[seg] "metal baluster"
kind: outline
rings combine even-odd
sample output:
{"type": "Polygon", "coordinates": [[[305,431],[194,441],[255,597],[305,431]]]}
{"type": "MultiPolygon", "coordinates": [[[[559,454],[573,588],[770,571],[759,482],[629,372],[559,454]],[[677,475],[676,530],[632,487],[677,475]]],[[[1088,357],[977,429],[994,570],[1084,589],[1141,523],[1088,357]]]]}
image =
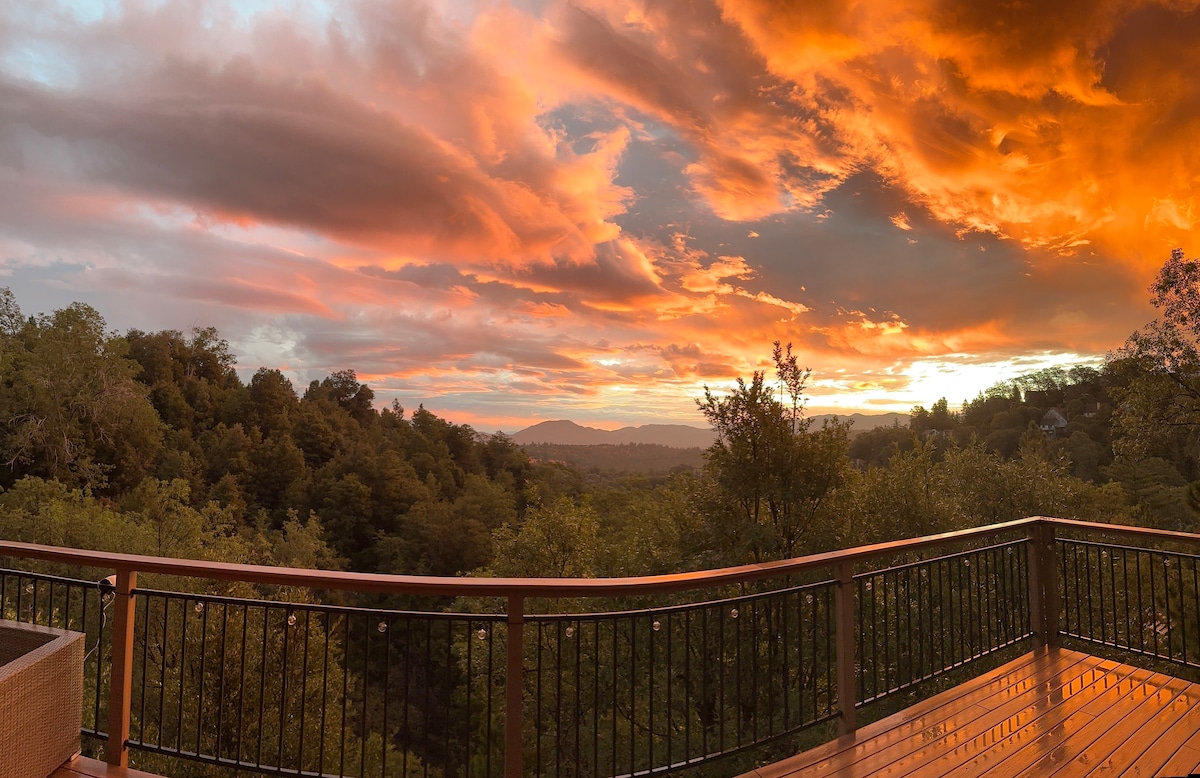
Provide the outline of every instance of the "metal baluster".
{"type": "Polygon", "coordinates": [[[542,734],[544,730],[543,725],[542,712],[543,708],[542,687],[544,673],[542,662],[544,637],[543,632],[544,623],[538,620],[537,629],[535,673],[535,691],[534,698],[536,702],[535,721],[535,738],[534,742],[535,748],[534,759],[535,769],[534,774],[539,777],[542,773],[542,734]]]}
{"type": "Polygon", "coordinates": [[[288,667],[290,635],[296,621],[296,615],[289,610],[285,612],[286,616],[282,631],[282,642],[279,666],[279,674],[280,682],[278,716],[278,736],[276,766],[282,769],[284,765],[283,755],[284,749],[287,705],[288,699],[288,667]]]}
{"type": "MultiPolygon", "coordinates": [[[[410,677],[412,638],[412,618],[408,616],[405,620],[405,638],[404,642],[405,650],[403,682],[404,691],[402,713],[402,728],[405,733],[402,761],[402,774],[407,778],[408,774],[408,756],[411,745],[410,741],[409,716],[411,690],[410,677]]],[[[490,657],[492,635],[488,632],[487,637],[489,644],[489,663],[490,657]]],[[[489,773],[490,771],[490,747],[488,752],[489,773]]],[[[326,659],[328,651],[328,646],[326,646],[326,659]]],[[[489,696],[489,713],[490,711],[490,694],[489,696]]],[[[322,721],[322,729],[324,729],[324,721],[322,721]]]]}
{"type": "Polygon", "coordinates": [[[181,644],[179,668],[179,689],[177,711],[176,751],[181,751],[184,725],[183,720],[183,702],[185,694],[186,674],[186,660],[188,608],[189,598],[185,595],[182,599],[183,610],[181,620],[181,644]]]}
{"type": "MultiPolygon", "coordinates": [[[[382,750],[381,763],[381,776],[388,777],[387,760],[388,749],[385,744],[393,741],[389,726],[389,717],[392,658],[391,646],[392,642],[391,617],[385,615],[382,623],[384,638],[384,664],[382,734],[385,746],[382,750]]],[[[470,691],[472,683],[472,675],[470,621],[465,624],[466,629],[465,640],[467,651],[466,679],[467,693],[465,749],[466,747],[466,764],[470,765],[470,744],[471,740],[470,713],[470,691]]],[[[303,734],[303,711],[306,706],[303,702],[306,696],[302,689],[301,730],[303,734]]],[[[306,632],[305,655],[305,666],[307,666],[308,645],[306,632]]],[[[307,677],[307,671],[303,674],[307,677]]]]}
{"type": "Polygon", "coordinates": [[[226,664],[226,652],[229,603],[222,603],[220,660],[218,665],[219,671],[216,740],[214,754],[219,761],[222,756],[222,742],[224,717],[223,715],[226,704],[225,691],[225,681],[227,669],[226,664]]]}
{"type": "Polygon", "coordinates": [[[363,641],[363,658],[361,688],[362,706],[360,726],[360,759],[359,776],[365,776],[366,768],[366,756],[369,682],[368,684],[370,636],[371,631],[367,615],[363,613],[362,618],[364,640],[363,641]]]}
{"type": "Polygon", "coordinates": [[[1150,588],[1150,594],[1152,617],[1152,624],[1153,654],[1160,657],[1158,634],[1159,636],[1157,614],[1157,597],[1156,574],[1154,562],[1154,552],[1148,552],[1150,588]]]}
{"type": "Polygon", "coordinates": [[[245,677],[247,658],[248,605],[243,603],[240,644],[239,682],[238,695],[238,713],[236,758],[241,761],[247,757],[243,749],[245,694],[245,677]]]}
{"type": "Polygon", "coordinates": [[[575,759],[574,776],[581,776],[581,752],[582,748],[581,739],[582,720],[581,713],[583,709],[582,702],[582,686],[581,657],[583,638],[583,624],[581,620],[576,626],[577,637],[573,642],[575,650],[574,664],[575,686],[575,712],[573,716],[574,722],[575,741],[574,745],[575,759]]]}
{"type": "MultiPolygon", "coordinates": [[[[311,610],[306,609],[304,613],[304,634],[301,675],[301,691],[299,701],[299,723],[297,749],[296,770],[304,770],[305,734],[305,716],[307,705],[308,656],[309,652],[311,610]]],[[[382,750],[386,759],[387,747],[382,750]]],[[[387,734],[385,727],[384,736],[386,742],[387,734]]]]}
{"type": "Polygon", "coordinates": [[[146,687],[149,640],[149,631],[150,619],[149,615],[150,605],[150,597],[146,595],[143,599],[145,604],[142,622],[143,634],[143,641],[141,641],[141,689],[138,720],[139,726],[138,741],[143,743],[147,740],[145,736],[146,716],[146,687]]]}
{"type": "Polygon", "coordinates": [[[629,620],[630,640],[629,638],[630,654],[629,690],[630,693],[629,708],[630,756],[630,776],[636,772],[636,683],[637,674],[636,669],[637,665],[636,660],[637,656],[636,629],[637,618],[630,615],[629,620]]]}
{"type": "MultiPolygon", "coordinates": [[[[484,745],[485,753],[486,775],[490,778],[492,774],[491,746],[492,740],[491,724],[493,719],[492,712],[492,694],[494,666],[494,643],[493,638],[494,630],[487,630],[485,625],[485,633],[487,641],[488,656],[487,661],[487,683],[486,706],[487,713],[486,738],[484,745]]],[[[407,727],[407,704],[408,666],[406,660],[405,669],[405,727],[407,727]]],[[[407,747],[405,753],[405,759],[402,769],[406,775],[407,767],[407,747]]]]}
{"type": "Polygon", "coordinates": [[[202,752],[203,715],[204,709],[205,667],[205,662],[208,649],[207,636],[207,627],[208,609],[204,602],[199,602],[202,608],[201,615],[201,629],[200,666],[198,680],[199,689],[196,728],[196,748],[195,753],[199,756],[202,752]]]}
{"type": "Polygon", "coordinates": [[[618,633],[618,619],[614,617],[612,621],[612,640],[610,653],[612,662],[612,685],[611,698],[612,702],[611,741],[611,759],[613,776],[618,773],[617,760],[618,756],[617,739],[617,700],[618,668],[619,660],[617,655],[618,633]]]}
{"type": "Polygon", "coordinates": [[[255,763],[261,766],[262,762],[263,734],[263,720],[266,704],[265,689],[266,691],[265,681],[268,649],[269,619],[270,608],[264,604],[263,611],[262,642],[259,665],[260,683],[260,691],[258,703],[258,739],[255,763]]]}
{"type": "Polygon", "coordinates": [[[674,654],[672,648],[672,637],[674,629],[674,611],[668,611],[666,615],[666,663],[667,677],[665,718],[666,716],[665,733],[666,763],[669,767],[673,762],[672,745],[673,723],[673,703],[672,696],[674,676],[674,654]]]}

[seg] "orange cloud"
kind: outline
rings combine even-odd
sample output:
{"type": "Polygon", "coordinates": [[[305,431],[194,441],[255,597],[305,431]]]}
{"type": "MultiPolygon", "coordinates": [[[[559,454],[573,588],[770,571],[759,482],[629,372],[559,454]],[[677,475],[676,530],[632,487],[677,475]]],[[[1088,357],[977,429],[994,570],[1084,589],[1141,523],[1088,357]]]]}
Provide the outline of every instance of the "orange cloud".
{"type": "Polygon", "coordinates": [[[1189,89],[1171,74],[1189,68],[1157,33],[1180,35],[1197,26],[1189,5],[1072,2],[1037,6],[947,6],[924,2],[789,3],[755,0],[722,3],[723,16],[747,33],[772,73],[798,85],[800,101],[831,127],[845,149],[842,170],[870,164],[946,223],[1017,239],[1029,247],[1070,254],[1095,243],[1135,262],[1160,261],[1164,240],[1144,234],[1148,222],[1190,232],[1192,223],[1174,203],[1189,199],[1179,172],[1195,168],[1194,146],[1174,129],[1187,125],[1200,108],[1189,89]]]}
{"type": "Polygon", "coordinates": [[[49,3],[47,13],[0,8],[0,94],[0,275],[47,308],[74,291],[151,319],[117,322],[142,328],[216,322],[249,360],[288,366],[297,381],[351,366],[406,404],[439,397],[471,419],[501,418],[478,409],[501,398],[537,415],[551,398],[567,415],[625,413],[689,416],[699,383],[761,369],[771,340],[794,341],[819,374],[813,393],[846,394],[872,404],[936,375],[938,359],[965,375],[987,360],[1007,364],[1027,353],[1096,355],[1115,345],[1145,316],[1146,277],[1172,246],[1191,243],[1200,218],[1193,192],[1200,169],[1200,102],[1192,78],[1200,17],[1192,3],[1088,2],[987,7],[916,0],[690,0],[668,4],[626,0],[470,5],[355,0],[270,7],[249,15],[219,0],[193,3],[125,4],[94,21],[49,3]]]}

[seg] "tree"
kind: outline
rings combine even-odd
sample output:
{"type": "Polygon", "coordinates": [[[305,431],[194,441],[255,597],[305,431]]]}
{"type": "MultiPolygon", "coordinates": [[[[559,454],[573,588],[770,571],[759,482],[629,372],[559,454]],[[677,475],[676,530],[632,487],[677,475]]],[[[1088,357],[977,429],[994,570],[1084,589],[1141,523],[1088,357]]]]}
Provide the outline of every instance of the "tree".
{"type": "Polygon", "coordinates": [[[941,432],[952,430],[958,423],[957,415],[949,410],[947,399],[943,397],[936,402],[929,410],[919,405],[912,409],[910,420],[910,429],[917,434],[933,431],[941,432]]]}
{"type": "Polygon", "coordinates": [[[349,415],[361,424],[368,424],[377,417],[373,407],[374,393],[367,385],[358,383],[355,370],[348,369],[335,372],[319,382],[312,381],[305,393],[304,400],[309,401],[330,400],[346,411],[349,415]]]}
{"type": "Polygon", "coordinates": [[[1182,249],[1175,249],[1150,287],[1152,304],[1159,310],[1158,318],[1132,334],[1110,362],[1117,363],[1115,369],[1130,377],[1126,384],[1109,390],[1119,409],[1114,415],[1117,453],[1129,457],[1163,456],[1174,459],[1186,470],[1185,477],[1196,478],[1198,432],[1200,428],[1200,261],[1185,258],[1182,249]],[[1173,456],[1173,449],[1183,456],[1173,456]]]}
{"type": "MultiPolygon", "coordinates": [[[[0,460],[15,477],[26,474],[48,477],[72,485],[104,489],[111,483],[126,489],[136,484],[150,467],[162,443],[161,424],[146,395],[146,388],[134,379],[141,370],[137,362],[127,358],[128,346],[125,340],[107,331],[103,317],[92,307],[76,303],[64,309],[26,321],[18,334],[3,334],[5,371],[0,375],[0,460]]],[[[14,304],[8,296],[0,301],[7,327],[15,326],[14,304]]]]}
{"type": "Polygon", "coordinates": [[[780,391],[780,400],[766,387],[764,372],[755,371],[749,383],[739,378],[733,391],[725,397],[716,397],[706,385],[704,398],[696,402],[718,437],[706,453],[706,472],[713,487],[710,513],[719,547],[732,550],[734,562],[796,556],[805,545],[806,535],[814,530],[828,499],[843,481],[848,467],[848,424],[829,423],[817,431],[810,430],[811,420],[803,418],[803,388],[810,371],[799,369],[789,343],[786,353],[776,341],[773,354],[780,391]]]}
{"type": "Polygon", "coordinates": [[[253,423],[259,427],[265,437],[271,437],[275,432],[291,433],[291,420],[294,416],[298,407],[298,399],[290,380],[278,370],[263,367],[258,370],[251,380],[248,388],[249,404],[249,413],[253,423]]]}
{"type": "Polygon", "coordinates": [[[519,528],[506,523],[493,533],[496,551],[491,571],[493,575],[513,577],[589,577],[595,574],[599,520],[589,503],[577,504],[567,497],[558,497],[552,503],[531,506],[519,528]]]}

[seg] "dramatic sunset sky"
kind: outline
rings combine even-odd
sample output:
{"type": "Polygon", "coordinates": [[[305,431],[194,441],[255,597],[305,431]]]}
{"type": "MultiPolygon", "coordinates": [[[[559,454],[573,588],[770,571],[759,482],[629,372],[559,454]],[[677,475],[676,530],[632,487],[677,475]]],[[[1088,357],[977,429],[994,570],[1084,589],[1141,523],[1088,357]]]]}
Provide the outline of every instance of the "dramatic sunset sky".
{"type": "Polygon", "coordinates": [[[693,399],[768,364],[772,340],[790,341],[812,371],[810,410],[902,411],[946,396],[954,406],[1003,378],[1050,364],[1096,361],[1153,316],[1145,287],[1174,246],[1199,254],[1200,12],[1192,2],[1095,1],[962,3],[921,0],[613,0],[474,2],[463,0],[102,1],[3,0],[0,4],[0,278],[28,315],[80,301],[96,306],[116,331],[216,327],[232,344],[246,379],[261,365],[283,369],[299,388],[337,369],[352,368],[386,400],[491,431],[560,418],[606,427],[664,421],[703,425],[693,399]]]}

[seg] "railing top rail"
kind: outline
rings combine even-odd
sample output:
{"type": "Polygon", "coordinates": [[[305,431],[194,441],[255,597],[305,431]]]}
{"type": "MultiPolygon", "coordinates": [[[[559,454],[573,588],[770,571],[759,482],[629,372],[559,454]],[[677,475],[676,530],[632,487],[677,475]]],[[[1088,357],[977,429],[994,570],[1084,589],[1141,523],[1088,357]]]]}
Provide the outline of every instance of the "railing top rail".
{"type": "Polygon", "coordinates": [[[1192,533],[1123,525],[1087,522],[1074,520],[1053,518],[1041,519],[1061,529],[1074,529],[1094,533],[1108,534],[1159,540],[1164,540],[1194,543],[1200,542],[1200,535],[1192,533]]]}
{"type": "Polygon", "coordinates": [[[734,583],[749,582],[830,567],[845,562],[853,563],[891,554],[918,550],[1035,525],[1047,519],[1033,517],[999,524],[853,548],[785,560],[716,569],[653,576],[591,579],[441,577],[379,574],[252,565],[82,550],[0,540],[0,556],[44,560],[98,568],[260,584],[381,593],[441,596],[516,596],[533,598],[592,597],[699,590],[734,583]]]}

